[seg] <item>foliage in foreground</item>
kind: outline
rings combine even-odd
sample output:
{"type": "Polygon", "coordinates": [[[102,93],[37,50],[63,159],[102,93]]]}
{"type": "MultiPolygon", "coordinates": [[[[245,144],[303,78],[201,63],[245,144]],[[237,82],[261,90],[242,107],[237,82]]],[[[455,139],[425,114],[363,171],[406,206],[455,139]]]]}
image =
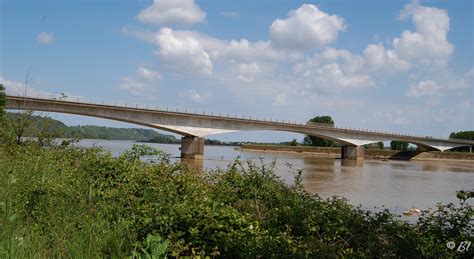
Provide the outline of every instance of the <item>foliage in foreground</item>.
{"type": "MultiPolygon", "coordinates": [[[[373,213],[352,207],[346,200],[339,198],[324,200],[303,190],[301,183],[301,172],[296,172],[295,186],[286,186],[273,172],[272,166],[245,164],[237,160],[227,169],[204,173],[196,172],[180,164],[171,163],[167,156],[158,151],[138,145],[118,158],[100,149],[85,149],[65,145],[42,148],[33,143],[20,146],[13,145],[0,147],[0,257],[28,258],[33,257],[138,257],[190,255],[204,255],[230,257],[322,257],[340,255],[363,256],[445,256],[460,255],[455,250],[446,249],[446,241],[453,241],[458,245],[461,241],[472,240],[472,208],[464,200],[470,195],[460,194],[460,205],[442,205],[434,212],[423,212],[417,225],[406,224],[387,211],[373,213]],[[152,155],[148,163],[140,160],[142,155],[152,155]]],[[[463,255],[473,256],[472,248],[463,255]]]]}

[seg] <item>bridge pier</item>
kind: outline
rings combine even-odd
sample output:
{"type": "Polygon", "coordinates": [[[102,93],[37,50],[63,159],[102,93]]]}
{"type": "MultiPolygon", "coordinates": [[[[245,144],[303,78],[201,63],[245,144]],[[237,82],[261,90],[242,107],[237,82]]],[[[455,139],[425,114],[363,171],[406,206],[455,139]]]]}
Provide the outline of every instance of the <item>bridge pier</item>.
{"type": "Polygon", "coordinates": [[[181,158],[194,159],[203,159],[204,157],[204,138],[202,138],[191,136],[185,136],[181,138],[181,158]]]}
{"type": "Polygon", "coordinates": [[[350,160],[363,161],[364,159],[364,150],[363,146],[355,146],[347,145],[341,147],[341,159],[346,159],[350,160]]]}

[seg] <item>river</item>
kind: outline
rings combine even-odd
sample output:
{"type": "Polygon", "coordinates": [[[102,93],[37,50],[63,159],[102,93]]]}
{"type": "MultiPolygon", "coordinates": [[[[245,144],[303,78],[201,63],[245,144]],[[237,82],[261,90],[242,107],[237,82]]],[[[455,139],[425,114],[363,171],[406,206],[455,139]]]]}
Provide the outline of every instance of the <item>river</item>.
{"type": "MultiPolygon", "coordinates": [[[[307,191],[318,194],[324,198],[336,195],[347,198],[353,205],[361,205],[365,209],[376,211],[387,207],[392,213],[401,214],[405,210],[415,207],[421,209],[434,208],[439,201],[445,203],[452,202],[457,203],[456,190],[472,190],[474,186],[474,170],[473,163],[418,161],[388,161],[366,160],[360,165],[347,164],[339,159],[330,159],[298,154],[274,153],[242,151],[230,146],[205,146],[205,158],[202,167],[206,169],[225,168],[238,157],[243,161],[250,160],[258,164],[262,163],[269,164],[274,160],[276,164],[276,173],[290,185],[293,181],[295,169],[303,169],[303,183],[307,191]]],[[[114,155],[118,155],[126,149],[130,149],[134,141],[100,140],[81,140],[78,144],[79,146],[90,147],[96,145],[108,150],[114,155]]],[[[172,155],[174,161],[179,161],[180,145],[147,143],[147,145],[155,147],[172,155]]]]}

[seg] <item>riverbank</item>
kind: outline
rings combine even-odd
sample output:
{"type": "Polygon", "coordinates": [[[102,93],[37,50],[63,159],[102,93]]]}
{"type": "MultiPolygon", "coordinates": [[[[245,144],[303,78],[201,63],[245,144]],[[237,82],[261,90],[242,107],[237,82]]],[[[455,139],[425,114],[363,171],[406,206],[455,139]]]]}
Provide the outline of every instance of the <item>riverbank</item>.
{"type": "MultiPolygon", "coordinates": [[[[463,162],[474,162],[474,153],[456,152],[446,152],[432,151],[428,152],[406,151],[383,150],[379,149],[364,149],[364,158],[372,160],[385,160],[383,159],[400,160],[427,161],[440,161],[463,162]]],[[[288,146],[266,145],[260,145],[252,144],[250,145],[243,145],[237,148],[240,150],[246,151],[265,152],[278,153],[299,154],[332,158],[341,158],[341,149],[336,147],[321,147],[299,146],[288,146]]]]}

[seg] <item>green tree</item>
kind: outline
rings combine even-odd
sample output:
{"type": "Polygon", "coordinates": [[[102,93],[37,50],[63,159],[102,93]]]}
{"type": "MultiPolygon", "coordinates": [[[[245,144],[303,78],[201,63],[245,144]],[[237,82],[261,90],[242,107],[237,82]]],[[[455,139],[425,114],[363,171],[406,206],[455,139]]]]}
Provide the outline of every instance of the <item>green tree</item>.
{"type": "Polygon", "coordinates": [[[470,140],[474,140],[474,131],[462,131],[458,132],[452,132],[449,137],[452,138],[465,139],[470,140]]]}
{"type": "Polygon", "coordinates": [[[406,151],[408,150],[408,147],[409,143],[408,142],[398,141],[392,141],[390,142],[391,150],[395,150],[406,151]]]}
{"type": "MultiPolygon", "coordinates": [[[[449,136],[450,138],[454,138],[470,140],[474,140],[474,131],[462,131],[458,132],[452,132],[449,136]]],[[[460,147],[452,149],[454,151],[465,152],[469,152],[469,147],[460,147]]]]}
{"type": "MultiPolygon", "coordinates": [[[[334,146],[338,145],[334,142],[330,140],[325,139],[313,136],[308,135],[304,138],[303,142],[305,145],[309,145],[323,147],[328,147],[334,146]]],[[[327,124],[333,126],[334,126],[334,122],[331,116],[326,115],[324,116],[317,116],[313,118],[308,121],[308,124],[314,123],[327,124]]]]}

